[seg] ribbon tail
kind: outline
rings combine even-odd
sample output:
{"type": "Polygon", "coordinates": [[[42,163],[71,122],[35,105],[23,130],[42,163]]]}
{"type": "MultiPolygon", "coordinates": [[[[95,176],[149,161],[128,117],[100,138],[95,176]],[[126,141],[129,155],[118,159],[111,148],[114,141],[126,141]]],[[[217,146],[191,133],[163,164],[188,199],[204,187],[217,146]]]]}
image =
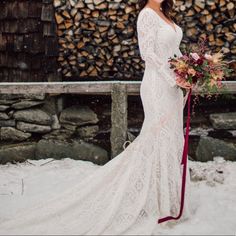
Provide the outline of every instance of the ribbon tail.
{"type": "Polygon", "coordinates": [[[187,119],[186,130],[184,146],[182,158],[181,165],[183,165],[182,182],[181,195],[181,199],[180,210],[178,216],[174,217],[173,216],[169,216],[162,218],[158,219],[158,224],[169,220],[178,220],[182,215],[184,204],[185,191],[186,181],[187,166],[187,162],[188,158],[187,159],[188,151],[188,145],[189,135],[190,117],[190,106],[191,92],[192,90],[191,87],[188,96],[188,108],[187,119]]]}

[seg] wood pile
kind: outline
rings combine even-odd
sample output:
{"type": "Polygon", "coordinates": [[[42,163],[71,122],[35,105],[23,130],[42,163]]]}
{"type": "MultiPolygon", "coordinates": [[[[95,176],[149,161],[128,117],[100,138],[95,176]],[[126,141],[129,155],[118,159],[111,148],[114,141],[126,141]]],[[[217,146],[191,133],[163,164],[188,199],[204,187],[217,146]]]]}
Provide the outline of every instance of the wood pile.
{"type": "MultiPolygon", "coordinates": [[[[140,57],[137,41],[136,20],[140,8],[137,0],[130,1],[126,0],[104,1],[106,0],[88,0],[82,1],[78,0],[54,0],[55,14],[56,21],[58,26],[57,33],[60,46],[58,60],[61,66],[60,70],[64,77],[72,77],[76,75],[82,78],[95,77],[103,79],[128,79],[126,80],[140,79],[144,64],[140,57]]],[[[236,4],[230,0],[177,0],[174,15],[176,21],[183,29],[184,35],[181,47],[191,42],[195,42],[200,36],[207,35],[209,39],[209,45],[213,51],[219,51],[222,47],[228,59],[236,59],[236,32],[235,10],[236,4]]]]}
{"type": "Polygon", "coordinates": [[[176,1],[176,17],[178,21],[184,29],[185,37],[185,41],[195,41],[201,36],[207,36],[209,40],[209,45],[213,50],[217,51],[223,48],[223,51],[228,54],[228,58],[236,59],[236,2],[231,0],[191,0],[187,1],[181,0],[176,1]]]}
{"type": "Polygon", "coordinates": [[[101,79],[129,79],[140,78],[140,73],[143,69],[143,63],[140,63],[140,58],[137,45],[135,22],[137,14],[137,1],[124,1],[118,0],[112,1],[98,0],[92,1],[88,0],[82,1],[72,1],[54,0],[54,6],[56,10],[55,15],[56,21],[58,25],[57,34],[59,39],[60,49],[58,60],[60,62],[62,74],[67,77],[77,75],[80,77],[97,77],[101,79]]]}

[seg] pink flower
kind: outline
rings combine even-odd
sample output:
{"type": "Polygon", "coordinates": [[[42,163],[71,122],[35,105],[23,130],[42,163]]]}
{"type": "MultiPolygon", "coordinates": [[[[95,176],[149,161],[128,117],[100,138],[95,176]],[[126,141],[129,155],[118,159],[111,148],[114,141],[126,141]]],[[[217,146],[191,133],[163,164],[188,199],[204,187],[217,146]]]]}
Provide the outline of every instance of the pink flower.
{"type": "Polygon", "coordinates": [[[193,68],[189,68],[188,70],[188,74],[193,75],[193,77],[196,73],[196,72],[193,68]]]}
{"type": "Polygon", "coordinates": [[[206,53],[204,56],[207,60],[212,60],[213,58],[211,55],[206,53]]]}
{"type": "Polygon", "coordinates": [[[221,81],[217,81],[217,84],[220,89],[222,86],[222,82],[221,81]]]}
{"type": "Polygon", "coordinates": [[[195,61],[196,61],[200,58],[198,54],[196,53],[190,53],[190,54],[195,61]]]}

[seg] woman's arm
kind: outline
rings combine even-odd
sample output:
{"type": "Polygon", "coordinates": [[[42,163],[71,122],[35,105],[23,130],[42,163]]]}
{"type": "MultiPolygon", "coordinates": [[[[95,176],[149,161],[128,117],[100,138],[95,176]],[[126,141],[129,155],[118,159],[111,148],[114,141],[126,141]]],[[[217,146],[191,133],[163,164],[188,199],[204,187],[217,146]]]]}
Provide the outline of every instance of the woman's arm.
{"type": "Polygon", "coordinates": [[[141,58],[146,62],[155,64],[158,70],[163,77],[168,83],[171,87],[177,86],[175,79],[176,78],[172,76],[166,72],[166,68],[162,68],[169,62],[163,60],[162,56],[157,54],[154,49],[155,48],[155,44],[157,39],[156,36],[158,32],[158,25],[157,23],[158,19],[154,14],[156,14],[147,8],[142,10],[139,14],[137,22],[137,24],[138,42],[140,51],[141,58]]]}

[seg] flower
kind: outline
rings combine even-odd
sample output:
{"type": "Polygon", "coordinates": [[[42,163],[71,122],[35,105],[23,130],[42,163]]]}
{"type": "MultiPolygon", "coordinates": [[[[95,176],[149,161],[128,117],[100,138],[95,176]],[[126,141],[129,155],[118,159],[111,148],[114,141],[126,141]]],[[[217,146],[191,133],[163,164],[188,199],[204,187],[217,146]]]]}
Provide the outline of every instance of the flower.
{"type": "Polygon", "coordinates": [[[215,54],[212,56],[212,59],[213,63],[218,63],[221,59],[223,56],[223,54],[219,52],[215,54]]]}
{"type": "Polygon", "coordinates": [[[183,71],[182,72],[187,70],[188,66],[185,61],[178,61],[176,65],[176,67],[179,71],[183,71]]]}
{"type": "Polygon", "coordinates": [[[202,65],[204,61],[202,60],[204,59],[200,58],[197,60],[197,64],[200,65],[202,65]]]}
{"type": "Polygon", "coordinates": [[[218,79],[217,84],[220,89],[222,86],[222,81],[219,81],[218,79]]]}
{"type": "Polygon", "coordinates": [[[177,79],[185,82],[189,82],[192,85],[202,89],[199,90],[197,95],[202,95],[201,90],[208,93],[208,96],[212,91],[216,92],[219,88],[223,87],[221,81],[227,76],[231,74],[227,72],[228,70],[229,64],[222,59],[223,53],[220,51],[224,49],[222,49],[218,52],[214,54],[210,52],[207,47],[205,41],[199,41],[198,46],[190,45],[186,50],[184,54],[180,57],[170,58],[171,67],[176,75],[177,79]]]}
{"type": "Polygon", "coordinates": [[[209,54],[206,53],[204,56],[206,59],[212,61],[213,59],[213,57],[209,54]]]}
{"type": "Polygon", "coordinates": [[[223,71],[219,70],[217,70],[212,73],[211,74],[211,78],[214,80],[222,80],[224,76],[224,75],[223,71]]]}
{"type": "Polygon", "coordinates": [[[198,54],[196,53],[190,53],[190,54],[195,61],[196,61],[200,58],[198,54]]]}
{"type": "Polygon", "coordinates": [[[196,73],[196,72],[193,68],[189,68],[188,70],[188,74],[193,75],[193,77],[196,73]]]}
{"type": "Polygon", "coordinates": [[[216,84],[217,84],[217,81],[213,79],[210,80],[210,85],[211,87],[216,84]]]}

